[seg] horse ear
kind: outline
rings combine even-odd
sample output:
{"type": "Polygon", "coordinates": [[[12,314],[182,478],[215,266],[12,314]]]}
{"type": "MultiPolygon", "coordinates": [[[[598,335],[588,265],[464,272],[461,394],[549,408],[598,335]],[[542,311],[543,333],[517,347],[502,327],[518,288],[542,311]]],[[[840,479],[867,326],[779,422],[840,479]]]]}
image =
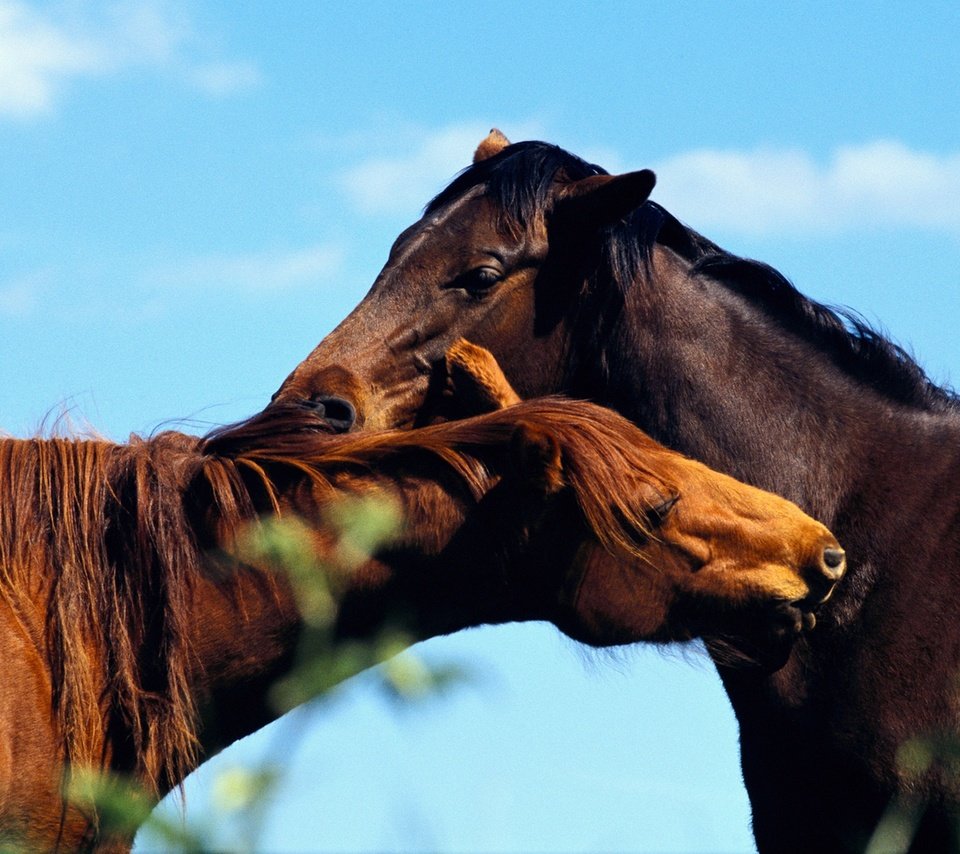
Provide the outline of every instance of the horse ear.
{"type": "Polygon", "coordinates": [[[520,398],[510,384],[492,353],[486,349],[460,338],[446,350],[445,361],[448,381],[447,386],[457,407],[457,411],[465,417],[506,408],[520,402],[520,398]]]}
{"type": "Polygon", "coordinates": [[[581,227],[585,225],[600,228],[617,222],[647,201],[656,181],[656,176],[651,170],[646,169],[617,175],[596,175],[573,182],[561,189],[554,206],[554,215],[581,227]]]}
{"type": "Polygon", "coordinates": [[[498,128],[492,128],[488,135],[478,146],[474,154],[473,163],[475,164],[487,159],[497,154],[511,144],[505,135],[498,128]]]}
{"type": "Polygon", "coordinates": [[[545,495],[550,495],[560,491],[565,485],[561,450],[557,438],[542,425],[524,419],[517,422],[511,440],[511,451],[514,462],[525,484],[536,491],[545,495]]]}

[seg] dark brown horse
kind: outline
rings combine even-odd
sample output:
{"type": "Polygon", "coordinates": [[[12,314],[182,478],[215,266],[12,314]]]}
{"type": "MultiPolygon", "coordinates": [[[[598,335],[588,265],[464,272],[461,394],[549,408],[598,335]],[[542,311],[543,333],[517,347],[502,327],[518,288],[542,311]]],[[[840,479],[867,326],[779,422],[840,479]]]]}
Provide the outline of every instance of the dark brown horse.
{"type": "MultiPolygon", "coordinates": [[[[787,501],[736,482],[660,447],[615,413],[587,404],[545,400],[417,431],[332,435],[311,408],[281,406],[203,439],[170,432],[124,444],[64,438],[0,441],[0,648],[5,670],[0,695],[0,842],[39,850],[128,849],[131,839],[101,834],[94,813],[64,801],[61,791],[71,769],[96,769],[131,776],[157,797],[179,784],[203,757],[275,718],[267,688],[290,667],[303,619],[288,579],[267,554],[257,556],[242,544],[266,516],[300,517],[307,525],[310,550],[323,561],[336,545],[326,511],[345,496],[385,495],[398,503],[403,521],[399,535],[367,559],[332,577],[335,643],[399,624],[417,639],[477,624],[530,619],[550,620],[575,638],[597,645],[709,635],[755,648],[800,634],[843,571],[843,556],[830,532],[787,501]]],[[[482,375],[483,352],[460,348],[450,360],[455,385],[484,408],[499,405],[495,365],[482,375]]]]}
{"type": "Polygon", "coordinates": [[[381,427],[414,423],[435,380],[434,368],[451,342],[462,335],[490,349],[523,397],[562,391],[614,407],[658,440],[733,476],[788,497],[833,529],[849,551],[851,574],[825,612],[825,630],[802,640],[778,672],[719,669],[740,723],[743,777],[751,799],[755,837],[761,852],[862,850],[890,805],[925,813],[915,839],[918,852],[955,847],[960,778],[941,754],[918,766],[897,759],[911,738],[957,737],[960,714],[960,541],[954,456],[960,440],[960,407],[953,394],[932,385],[909,355],[860,322],[807,299],[772,268],[725,252],[648,199],[655,177],[647,170],[614,177],[554,146],[534,142],[511,145],[495,131],[477,150],[474,164],[428,205],[424,217],[400,235],[368,296],[286,381],[276,399],[305,399],[322,392],[343,394],[356,403],[358,424],[381,427]]]}

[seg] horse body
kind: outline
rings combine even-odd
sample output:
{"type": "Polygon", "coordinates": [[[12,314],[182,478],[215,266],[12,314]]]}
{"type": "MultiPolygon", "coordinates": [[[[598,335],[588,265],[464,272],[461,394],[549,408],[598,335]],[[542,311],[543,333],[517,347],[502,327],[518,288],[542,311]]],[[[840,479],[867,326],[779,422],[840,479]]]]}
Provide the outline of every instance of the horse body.
{"type": "MultiPolygon", "coordinates": [[[[277,717],[267,689],[292,666],[304,618],[296,589],[269,553],[251,552],[245,539],[263,517],[302,518],[311,554],[329,563],[335,613],[331,636],[335,644],[398,625],[417,639],[482,623],[544,618],[588,644],[684,639],[703,633],[742,637],[757,648],[791,644],[843,572],[842,553],[828,530],[779,497],[757,491],[664,449],[615,414],[587,405],[549,399],[417,431],[328,435],[316,413],[300,407],[274,407],[247,422],[200,439],[170,432],[122,446],[99,440],[0,440],[0,649],[7,671],[0,696],[0,828],[4,842],[48,849],[129,848],[130,838],[99,832],[96,812],[64,800],[61,788],[73,769],[92,768],[130,776],[157,798],[173,787],[206,756],[277,717]],[[400,505],[404,525],[397,538],[348,568],[339,563],[328,511],[345,497],[390,496],[400,505]]],[[[473,394],[493,408],[512,397],[488,388],[473,394]]],[[[462,392],[471,380],[461,361],[456,381],[462,392]]]]}
{"type": "Polygon", "coordinates": [[[770,676],[718,667],[740,723],[743,775],[751,800],[754,830],[759,851],[859,851],[866,848],[883,814],[892,806],[915,812],[918,825],[912,851],[955,850],[960,778],[941,756],[927,769],[913,767],[906,751],[918,740],[954,737],[960,720],[960,640],[955,623],[960,603],[960,499],[953,485],[960,482],[960,409],[919,377],[904,390],[898,382],[903,356],[889,349],[885,367],[872,371],[842,363],[843,353],[800,336],[761,300],[744,295],[661,245],[652,256],[653,275],[628,292],[614,346],[630,346],[600,357],[614,364],[630,363],[621,382],[608,382],[609,402],[665,443],[732,475],[788,497],[839,534],[850,556],[851,572],[823,613],[816,633],[802,639],[785,667],[770,676]],[[654,335],[638,320],[652,311],[660,319],[654,335]],[[667,391],[663,396],[630,393],[660,382],[667,391]],[[895,380],[885,387],[884,371],[895,380]]]}
{"type": "Polygon", "coordinates": [[[955,616],[960,605],[960,536],[957,493],[960,406],[951,394],[932,385],[908,355],[855,319],[845,318],[805,298],[770,267],[732,257],[646,199],[654,182],[648,171],[615,177],[543,142],[509,146],[493,137],[478,149],[475,163],[429,204],[423,220],[403,233],[366,300],[294,371],[277,394],[279,401],[309,396],[321,389],[360,389],[357,405],[367,422],[407,424],[434,412],[430,366],[454,336],[464,336],[491,350],[522,396],[562,391],[616,408],[661,442],[735,477],[789,498],[837,532],[850,557],[851,572],[824,611],[818,631],[799,640],[783,667],[774,672],[717,665],[740,722],[744,777],[751,800],[756,839],[761,852],[863,850],[890,804],[923,817],[916,834],[916,851],[942,850],[955,846],[958,778],[939,755],[926,768],[904,758],[912,739],[958,737],[960,642],[955,616]]]}

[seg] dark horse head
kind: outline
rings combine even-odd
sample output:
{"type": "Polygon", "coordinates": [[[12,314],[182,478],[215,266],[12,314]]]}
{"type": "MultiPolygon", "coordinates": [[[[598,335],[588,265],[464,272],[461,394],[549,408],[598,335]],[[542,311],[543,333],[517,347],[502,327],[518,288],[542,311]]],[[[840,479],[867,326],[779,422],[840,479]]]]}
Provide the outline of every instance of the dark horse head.
{"type": "Polygon", "coordinates": [[[831,526],[840,510],[843,479],[856,477],[853,458],[835,459],[822,450],[841,448],[867,425],[853,417],[865,400],[883,406],[885,400],[934,412],[954,407],[952,395],[932,385],[909,355],[859,321],[808,300],[772,267],[730,255],[649,199],[656,177],[647,169],[614,176],[554,145],[534,141],[511,144],[496,130],[478,146],[473,163],[428,205],[422,218],[400,234],[370,292],[288,377],[274,397],[279,403],[343,399],[341,424],[369,428],[410,427],[442,414],[443,354],[460,337],[490,350],[522,399],[558,392],[612,406],[665,444],[736,477],[788,497],[831,526]]]}
{"type": "MultiPolygon", "coordinates": [[[[585,234],[603,232],[646,201],[656,179],[648,169],[615,178],[555,146],[534,142],[508,146],[506,139],[494,132],[477,150],[474,164],[428,205],[424,217],[397,237],[387,263],[365,299],[288,378],[275,397],[282,402],[309,400],[322,396],[346,397],[356,408],[357,424],[370,428],[409,426],[415,421],[445,351],[461,336],[493,351],[522,398],[570,387],[569,376],[586,356],[581,342],[572,348],[578,318],[599,298],[609,303],[609,295],[583,293],[585,234]]],[[[592,325],[590,337],[603,336],[603,330],[592,325]]]]}

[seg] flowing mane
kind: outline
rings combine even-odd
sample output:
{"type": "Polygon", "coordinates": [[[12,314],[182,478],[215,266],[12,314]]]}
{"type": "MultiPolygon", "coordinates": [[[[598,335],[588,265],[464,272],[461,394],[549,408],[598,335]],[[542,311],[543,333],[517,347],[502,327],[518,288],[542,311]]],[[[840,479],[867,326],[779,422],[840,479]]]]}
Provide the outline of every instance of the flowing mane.
{"type": "Polygon", "coordinates": [[[191,656],[184,624],[198,562],[193,526],[181,496],[200,465],[197,439],[166,431],[149,440],[135,438],[123,446],[101,440],[45,439],[0,439],[0,588],[17,613],[24,610],[19,601],[33,594],[40,613],[46,610],[47,622],[34,640],[47,659],[52,682],[53,706],[66,764],[98,768],[105,758],[99,752],[105,741],[112,742],[116,767],[140,775],[158,791],[190,765],[196,755],[196,713],[187,682],[191,656]]]}
{"type": "Polygon", "coordinates": [[[563,472],[593,535],[603,544],[620,555],[643,558],[638,545],[653,534],[647,505],[637,506],[635,495],[640,493],[642,485],[651,486],[666,500],[679,494],[679,486],[650,464],[653,452],[663,453],[662,446],[632,428],[628,421],[612,411],[587,403],[549,397],[528,401],[515,408],[488,413],[482,417],[424,427],[415,431],[395,430],[327,435],[318,441],[316,416],[298,406],[274,405],[245,422],[211,433],[203,443],[203,451],[222,463],[231,457],[235,466],[255,470],[261,483],[266,483],[277,466],[298,471],[318,485],[328,484],[327,471],[353,468],[390,477],[397,475],[396,461],[415,466],[418,459],[438,459],[446,470],[454,474],[476,501],[496,477],[492,470],[503,468],[505,452],[516,429],[519,415],[547,428],[565,450],[563,472]],[[630,431],[631,442],[623,442],[624,431],[630,431]],[[623,487],[612,492],[611,482],[623,487]]]}
{"type": "MultiPolygon", "coordinates": [[[[657,243],[672,250],[692,265],[693,270],[744,296],[781,326],[817,345],[851,376],[900,403],[935,412],[958,408],[957,394],[932,382],[911,355],[852,312],[823,305],[800,293],[782,274],[766,264],[732,255],[684,224],[658,204],[648,201],[615,227],[608,229],[595,281],[614,281],[618,293],[599,295],[595,317],[602,325],[605,317],[619,315],[628,289],[647,279],[652,250],[657,243]]],[[[549,212],[555,183],[578,180],[607,172],[552,144],[531,141],[514,144],[495,155],[471,165],[425,207],[427,216],[481,184],[485,194],[503,215],[507,229],[523,227],[549,212]]],[[[606,333],[602,329],[594,334],[602,340],[606,333]]]]}
{"type": "MultiPolygon", "coordinates": [[[[333,491],[331,473],[351,470],[398,478],[427,458],[455,477],[475,501],[491,486],[517,424],[516,410],[410,432],[331,435],[315,414],[301,408],[280,406],[202,439],[168,431],[121,445],[102,440],[55,438],[0,441],[0,593],[29,626],[23,599],[30,597],[47,615],[47,625],[34,627],[33,638],[49,665],[53,689],[53,709],[67,765],[98,767],[105,761],[102,745],[109,744],[111,767],[140,777],[159,792],[179,782],[198,759],[197,712],[189,680],[196,663],[190,639],[192,594],[204,565],[199,523],[204,512],[214,507],[218,524],[229,529],[279,508],[277,483],[306,478],[323,493],[333,491]]],[[[592,405],[545,400],[523,405],[523,412],[556,433],[567,450],[564,473],[595,536],[616,553],[634,556],[651,532],[646,506],[638,506],[627,487],[610,496],[609,484],[652,483],[666,498],[676,494],[677,487],[649,469],[643,445],[625,444],[621,437],[626,421],[592,405]]]]}
{"type": "Polygon", "coordinates": [[[803,295],[778,271],[763,263],[737,257],[727,253],[706,255],[694,264],[694,271],[706,275],[747,298],[790,332],[813,341],[841,368],[858,380],[897,401],[917,408],[934,412],[958,409],[958,397],[954,390],[936,385],[908,352],[875,329],[865,320],[849,310],[828,307],[803,295]]]}

